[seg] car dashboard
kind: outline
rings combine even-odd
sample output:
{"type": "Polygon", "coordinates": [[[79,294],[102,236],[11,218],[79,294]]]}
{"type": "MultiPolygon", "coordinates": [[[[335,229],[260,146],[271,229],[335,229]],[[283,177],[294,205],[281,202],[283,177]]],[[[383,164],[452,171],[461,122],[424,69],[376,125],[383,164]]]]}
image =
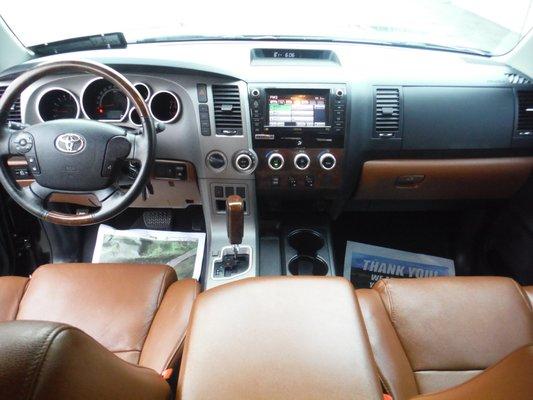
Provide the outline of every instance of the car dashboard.
{"type": "MultiPolygon", "coordinates": [[[[386,202],[397,204],[408,201],[477,200],[509,198],[525,183],[533,165],[533,81],[519,72],[488,57],[451,52],[366,44],[250,41],[210,41],[136,44],[123,49],[98,50],[57,55],[31,61],[6,71],[0,79],[0,89],[37,62],[60,59],[87,58],[107,64],[125,75],[134,84],[147,103],[153,119],[160,124],[151,193],[136,201],[133,207],[180,208],[202,203],[211,249],[223,249],[225,242],[225,199],[232,194],[239,194],[245,200],[245,244],[251,251],[251,267],[242,276],[255,276],[258,207],[295,207],[317,204],[333,213],[349,207],[371,207],[386,202]]],[[[11,119],[31,125],[62,117],[94,119],[139,130],[139,117],[125,96],[102,78],[66,73],[43,78],[24,91],[12,112],[11,119]]],[[[22,184],[32,181],[32,166],[17,158],[10,163],[15,178],[22,184]]],[[[225,279],[210,270],[209,279],[214,286],[225,279]]],[[[215,250],[209,256],[210,264],[221,255],[215,250]]]]}

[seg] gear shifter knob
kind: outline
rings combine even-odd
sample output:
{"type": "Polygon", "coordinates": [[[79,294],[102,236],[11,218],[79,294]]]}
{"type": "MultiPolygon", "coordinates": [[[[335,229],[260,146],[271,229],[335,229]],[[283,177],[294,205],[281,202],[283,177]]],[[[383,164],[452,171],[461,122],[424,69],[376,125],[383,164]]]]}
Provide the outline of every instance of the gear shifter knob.
{"type": "Polygon", "coordinates": [[[227,228],[227,232],[229,240],[231,245],[239,245],[242,243],[244,227],[244,201],[240,196],[236,195],[230,195],[226,200],[227,228]]]}

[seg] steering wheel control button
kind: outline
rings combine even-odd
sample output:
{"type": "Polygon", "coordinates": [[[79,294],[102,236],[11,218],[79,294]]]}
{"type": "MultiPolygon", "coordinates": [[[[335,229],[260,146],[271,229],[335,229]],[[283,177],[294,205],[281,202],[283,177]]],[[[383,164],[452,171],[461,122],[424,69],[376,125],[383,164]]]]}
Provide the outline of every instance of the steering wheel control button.
{"type": "Polygon", "coordinates": [[[217,172],[220,172],[224,170],[227,162],[225,157],[224,154],[218,151],[214,151],[210,153],[209,153],[206,160],[207,161],[207,165],[213,170],[217,172]]]}
{"type": "Polygon", "coordinates": [[[310,164],[310,160],[309,156],[305,153],[298,153],[294,158],[294,164],[297,169],[301,170],[305,170],[308,168],[310,164]]]}
{"type": "Polygon", "coordinates": [[[336,165],[336,159],[333,154],[332,154],[328,152],[327,153],[323,153],[319,158],[319,163],[322,169],[326,170],[328,171],[333,169],[336,165]]]}
{"type": "Polygon", "coordinates": [[[40,167],[36,157],[33,155],[29,156],[27,156],[26,159],[28,166],[28,168],[30,172],[32,175],[36,175],[40,174],[40,167]]]}
{"type": "Polygon", "coordinates": [[[281,153],[275,152],[271,154],[270,154],[267,160],[267,162],[270,168],[271,169],[276,171],[281,169],[284,165],[284,158],[281,153]]]}
{"type": "Polygon", "coordinates": [[[26,132],[20,132],[13,136],[11,140],[11,144],[13,153],[21,154],[25,154],[32,150],[33,146],[33,139],[32,135],[26,132]]]}

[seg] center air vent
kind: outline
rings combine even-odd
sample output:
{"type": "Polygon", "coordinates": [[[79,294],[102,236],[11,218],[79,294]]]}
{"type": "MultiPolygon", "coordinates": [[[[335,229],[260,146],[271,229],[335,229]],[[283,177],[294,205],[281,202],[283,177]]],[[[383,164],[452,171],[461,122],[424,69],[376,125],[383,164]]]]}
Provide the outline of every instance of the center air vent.
{"type": "Polygon", "coordinates": [[[215,118],[216,134],[229,136],[242,135],[242,127],[241,106],[239,93],[239,89],[237,85],[213,85],[212,89],[215,114],[215,118]]]}
{"type": "Polygon", "coordinates": [[[533,136],[533,91],[517,91],[518,99],[518,116],[516,134],[519,136],[533,136]]]}
{"type": "Polygon", "coordinates": [[[400,88],[376,88],[375,93],[375,125],[373,137],[378,138],[389,138],[400,137],[400,88]]]}
{"type": "MultiPolygon", "coordinates": [[[[10,111],[8,117],[8,121],[19,122],[20,124],[21,120],[21,111],[20,102],[20,98],[21,97],[17,98],[10,111]]],[[[6,86],[2,86],[1,88],[0,86],[0,98],[1,98],[7,88],[6,86]]]]}

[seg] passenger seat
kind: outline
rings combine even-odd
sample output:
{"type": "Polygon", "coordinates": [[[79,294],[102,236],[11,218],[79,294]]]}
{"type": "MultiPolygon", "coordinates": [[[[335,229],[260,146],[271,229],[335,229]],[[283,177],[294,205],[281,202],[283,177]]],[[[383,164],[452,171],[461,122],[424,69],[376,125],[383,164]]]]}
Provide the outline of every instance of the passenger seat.
{"type": "Polygon", "coordinates": [[[522,288],[512,279],[500,277],[441,277],[418,279],[391,279],[381,280],[371,289],[356,289],[357,295],[382,383],[388,393],[396,400],[408,399],[418,395],[442,391],[459,385],[477,376],[484,370],[496,364],[515,351],[523,357],[523,347],[533,344],[533,317],[531,301],[532,287],[522,288]]]}

